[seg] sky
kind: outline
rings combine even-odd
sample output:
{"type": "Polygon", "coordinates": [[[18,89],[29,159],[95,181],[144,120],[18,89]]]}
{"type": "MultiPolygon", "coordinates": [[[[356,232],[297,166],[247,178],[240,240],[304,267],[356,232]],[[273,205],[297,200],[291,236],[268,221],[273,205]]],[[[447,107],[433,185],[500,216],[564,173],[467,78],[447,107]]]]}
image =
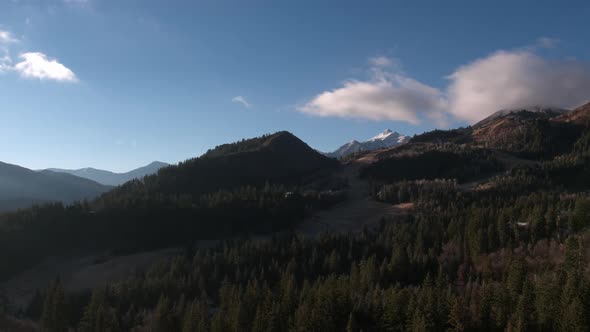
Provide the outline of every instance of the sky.
{"type": "Polygon", "coordinates": [[[121,172],[158,160],[173,163],[198,156],[216,145],[287,129],[317,150],[330,151],[351,140],[365,140],[388,128],[410,136],[437,128],[443,129],[470,125],[499,109],[541,105],[571,109],[590,100],[590,3],[586,1],[489,1],[314,1],[202,0],[4,0],[0,2],[0,160],[33,169],[94,167],[121,172]]]}

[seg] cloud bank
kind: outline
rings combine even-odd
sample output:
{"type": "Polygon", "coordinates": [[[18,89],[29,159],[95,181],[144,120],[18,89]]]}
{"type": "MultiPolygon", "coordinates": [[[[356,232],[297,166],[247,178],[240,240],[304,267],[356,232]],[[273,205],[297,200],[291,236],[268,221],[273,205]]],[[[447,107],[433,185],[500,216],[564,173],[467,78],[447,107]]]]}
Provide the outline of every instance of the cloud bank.
{"type": "MultiPolygon", "coordinates": [[[[418,81],[391,67],[396,62],[391,59],[380,57],[369,59],[371,76],[368,80],[347,80],[339,88],[322,92],[297,109],[301,112],[323,117],[359,118],[371,120],[388,120],[401,121],[416,124],[427,121],[443,127],[450,117],[470,123],[474,123],[501,109],[524,107],[539,105],[567,108],[572,108],[590,100],[590,67],[588,63],[571,60],[548,60],[536,54],[534,49],[511,51],[499,51],[459,67],[448,76],[448,85],[442,90],[418,81]]],[[[556,41],[547,39],[543,43],[545,48],[550,42],[553,46],[556,41]]]]}
{"type": "Polygon", "coordinates": [[[473,123],[487,116],[500,109],[518,108],[537,105],[567,108],[572,108],[582,104],[590,99],[590,68],[588,64],[576,61],[550,60],[545,59],[533,53],[525,51],[500,51],[459,68],[449,76],[450,82],[448,89],[449,111],[460,119],[473,123]]]}

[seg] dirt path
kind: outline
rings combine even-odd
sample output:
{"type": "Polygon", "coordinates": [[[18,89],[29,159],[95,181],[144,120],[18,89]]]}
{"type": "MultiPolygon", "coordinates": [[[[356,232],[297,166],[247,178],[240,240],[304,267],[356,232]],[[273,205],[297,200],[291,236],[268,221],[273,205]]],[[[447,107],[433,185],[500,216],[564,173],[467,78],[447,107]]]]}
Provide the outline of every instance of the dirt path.
{"type": "Polygon", "coordinates": [[[311,216],[305,219],[297,230],[306,235],[317,235],[326,232],[340,232],[359,231],[366,227],[370,229],[378,226],[383,217],[395,217],[408,213],[412,206],[411,204],[405,204],[393,205],[372,200],[369,194],[369,183],[357,176],[362,166],[372,163],[376,160],[376,153],[370,153],[357,160],[352,161],[344,165],[337,175],[348,180],[349,186],[347,190],[348,198],[347,200],[327,210],[317,211],[311,216]]]}

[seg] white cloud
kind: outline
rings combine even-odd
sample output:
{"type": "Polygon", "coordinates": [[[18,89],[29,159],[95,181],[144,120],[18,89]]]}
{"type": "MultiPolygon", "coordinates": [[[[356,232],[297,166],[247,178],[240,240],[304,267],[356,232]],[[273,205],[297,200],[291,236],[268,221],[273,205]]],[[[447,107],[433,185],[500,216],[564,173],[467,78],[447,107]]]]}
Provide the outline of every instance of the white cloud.
{"type": "MultiPolygon", "coordinates": [[[[348,80],[341,87],[321,93],[297,109],[302,112],[323,117],[359,118],[373,120],[394,120],[417,124],[424,119],[443,127],[450,116],[470,123],[474,123],[501,109],[535,106],[548,106],[566,108],[573,108],[590,100],[590,67],[588,63],[571,60],[550,60],[543,58],[535,53],[535,47],[511,51],[499,51],[459,67],[448,77],[449,83],[445,88],[439,89],[420,82],[408,76],[395,67],[398,62],[388,61],[382,57],[368,59],[372,66],[370,71],[372,76],[369,80],[348,80]]],[[[540,47],[552,47],[557,40],[540,38],[537,42],[540,47]]]]}
{"type": "Polygon", "coordinates": [[[18,42],[18,39],[13,36],[9,31],[1,30],[0,31],[0,44],[6,44],[11,43],[18,42]]]}
{"type": "Polygon", "coordinates": [[[41,80],[51,80],[67,82],[77,82],[78,80],[74,72],[59,62],[55,59],[49,59],[45,54],[37,52],[21,53],[20,58],[24,60],[14,65],[13,69],[21,75],[21,77],[28,78],[35,78],[41,80]]]}
{"type": "MultiPolygon", "coordinates": [[[[446,107],[446,101],[441,91],[400,73],[383,71],[379,68],[372,68],[372,78],[368,80],[351,80],[344,82],[342,87],[329,91],[322,92],[297,110],[302,112],[323,117],[359,118],[373,120],[392,120],[403,121],[415,124],[420,123],[422,119],[427,118],[440,124],[444,123],[444,111],[446,107]]],[[[383,60],[375,61],[371,59],[371,63],[382,66],[393,64],[383,60]]]]}
{"type": "MultiPolygon", "coordinates": [[[[0,30],[0,73],[8,72],[10,71],[19,73],[21,77],[28,78],[34,78],[42,80],[51,80],[69,82],[77,82],[78,80],[74,72],[56,60],[48,58],[45,54],[38,52],[26,52],[19,55],[22,61],[14,65],[11,56],[11,44],[19,42],[10,31],[0,30]]],[[[80,0],[71,0],[74,1],[82,1],[80,0]]]]}
{"type": "Polygon", "coordinates": [[[252,105],[242,96],[236,96],[232,98],[232,102],[240,104],[245,107],[248,108],[250,108],[252,105]]]}
{"type": "Polygon", "coordinates": [[[590,99],[590,67],[585,63],[574,61],[547,60],[529,51],[500,51],[461,67],[448,77],[451,81],[448,88],[449,108],[450,112],[459,118],[472,123],[476,122],[500,109],[524,107],[537,105],[570,108],[580,105],[590,99]]]}

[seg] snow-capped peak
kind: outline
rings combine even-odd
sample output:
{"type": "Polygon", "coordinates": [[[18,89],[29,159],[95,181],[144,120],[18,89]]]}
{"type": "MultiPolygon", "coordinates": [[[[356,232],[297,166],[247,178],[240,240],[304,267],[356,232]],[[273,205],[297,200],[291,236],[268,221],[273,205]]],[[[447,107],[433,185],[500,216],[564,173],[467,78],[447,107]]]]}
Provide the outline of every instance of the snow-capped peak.
{"type": "Polygon", "coordinates": [[[388,138],[392,135],[396,136],[400,136],[400,134],[389,129],[384,130],[384,131],[370,139],[367,141],[373,141],[380,140],[382,141],[388,138]]]}
{"type": "Polygon", "coordinates": [[[361,142],[354,140],[342,146],[334,152],[325,154],[327,155],[338,158],[354,153],[362,151],[369,151],[396,146],[404,143],[408,141],[409,137],[405,135],[402,135],[389,129],[387,129],[367,141],[361,142]]]}

